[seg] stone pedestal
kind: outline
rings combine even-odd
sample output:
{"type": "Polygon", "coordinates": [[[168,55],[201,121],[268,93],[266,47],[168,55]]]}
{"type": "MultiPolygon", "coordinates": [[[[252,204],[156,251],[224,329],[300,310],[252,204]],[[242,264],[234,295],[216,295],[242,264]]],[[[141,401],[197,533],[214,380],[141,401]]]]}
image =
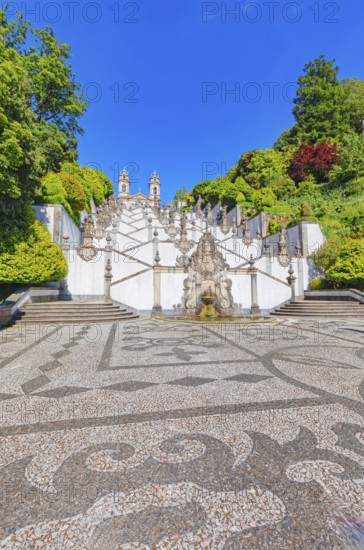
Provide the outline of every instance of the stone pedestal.
{"type": "Polygon", "coordinates": [[[104,281],[105,279],[104,288],[104,303],[108,304],[112,302],[111,299],[111,281],[113,276],[111,271],[112,271],[111,261],[112,260],[108,259],[106,265],[105,270],[104,281]]]}
{"type": "Polygon", "coordinates": [[[162,310],[161,301],[161,272],[159,268],[160,267],[155,266],[153,272],[153,282],[154,300],[152,312],[152,315],[156,315],[161,314],[162,310]]]}
{"type": "Polygon", "coordinates": [[[250,265],[249,270],[251,281],[251,304],[250,313],[253,315],[260,314],[261,312],[258,303],[258,298],[257,275],[258,271],[254,266],[254,261],[252,256],[251,256],[249,261],[250,265]]]}

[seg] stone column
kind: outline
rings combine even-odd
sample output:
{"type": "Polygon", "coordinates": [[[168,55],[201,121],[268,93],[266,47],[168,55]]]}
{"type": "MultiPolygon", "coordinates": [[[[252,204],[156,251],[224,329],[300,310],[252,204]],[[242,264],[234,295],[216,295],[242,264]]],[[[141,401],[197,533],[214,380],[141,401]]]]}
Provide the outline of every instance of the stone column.
{"type": "MultiPolygon", "coordinates": [[[[62,250],[66,260],[68,267],[70,263],[70,253],[69,236],[64,234],[63,239],[62,250]]],[[[68,293],[68,289],[67,274],[66,277],[61,280],[60,285],[60,297],[62,296],[66,296],[68,293]]]]}
{"type": "Polygon", "coordinates": [[[272,275],[272,264],[273,258],[271,254],[271,244],[267,241],[266,240],[263,247],[264,251],[264,255],[266,259],[266,270],[269,275],[272,275]]]}
{"type": "Polygon", "coordinates": [[[116,220],[115,219],[112,223],[112,229],[111,233],[112,237],[112,245],[114,248],[117,240],[118,225],[118,221],[116,220]]]}
{"type": "Polygon", "coordinates": [[[153,255],[155,263],[157,264],[156,259],[158,253],[158,257],[159,255],[159,240],[158,236],[159,234],[157,228],[155,228],[153,235],[154,235],[153,242],[153,255]]]}
{"type": "Polygon", "coordinates": [[[254,267],[255,261],[252,255],[250,255],[249,264],[249,270],[251,281],[251,308],[250,312],[252,316],[261,313],[258,303],[258,297],[257,276],[258,270],[254,267]]]}
{"type": "Polygon", "coordinates": [[[111,281],[113,276],[112,274],[112,270],[111,261],[109,258],[106,263],[104,279],[105,280],[104,285],[104,303],[108,304],[112,302],[111,299],[111,281]]]}
{"type": "MultiPolygon", "coordinates": [[[[161,301],[161,269],[157,262],[153,269],[153,284],[154,298],[154,302],[152,311],[152,315],[156,315],[161,314],[162,310],[161,301]]],[[[157,254],[158,258],[159,260],[159,254],[157,254]]]]}
{"type": "Polygon", "coordinates": [[[296,278],[294,275],[294,270],[292,266],[292,264],[291,263],[289,267],[288,274],[289,274],[287,278],[288,283],[291,287],[291,301],[296,301],[297,299],[295,286],[296,278]]]}
{"type": "Polygon", "coordinates": [[[148,220],[148,241],[152,241],[153,237],[153,232],[152,217],[149,217],[148,220]]]}
{"type": "Polygon", "coordinates": [[[196,222],[194,219],[192,222],[192,239],[195,243],[196,241],[196,222]]]}

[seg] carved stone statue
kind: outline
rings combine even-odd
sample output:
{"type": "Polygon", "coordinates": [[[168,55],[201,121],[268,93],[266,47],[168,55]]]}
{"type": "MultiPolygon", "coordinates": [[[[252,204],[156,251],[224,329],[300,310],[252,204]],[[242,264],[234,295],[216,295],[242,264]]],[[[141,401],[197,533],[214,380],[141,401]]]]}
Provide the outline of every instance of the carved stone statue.
{"type": "Polygon", "coordinates": [[[200,313],[202,306],[202,298],[206,293],[214,296],[214,304],[218,312],[222,314],[231,314],[233,310],[233,299],[231,293],[231,282],[227,277],[227,271],[229,267],[217,245],[213,236],[207,231],[201,238],[196,249],[190,258],[187,269],[188,273],[188,277],[184,283],[184,293],[182,301],[183,312],[190,315],[196,315],[200,313]]]}
{"type": "Polygon", "coordinates": [[[221,219],[221,223],[220,228],[222,232],[222,233],[226,235],[229,231],[229,229],[227,219],[227,206],[224,206],[222,210],[221,219]]]}
{"type": "Polygon", "coordinates": [[[282,227],[280,231],[279,239],[278,244],[278,254],[281,256],[288,256],[287,241],[287,233],[286,228],[282,227]]]}
{"type": "Polygon", "coordinates": [[[200,194],[199,197],[196,203],[196,216],[197,218],[201,218],[202,214],[202,198],[200,194]]]}

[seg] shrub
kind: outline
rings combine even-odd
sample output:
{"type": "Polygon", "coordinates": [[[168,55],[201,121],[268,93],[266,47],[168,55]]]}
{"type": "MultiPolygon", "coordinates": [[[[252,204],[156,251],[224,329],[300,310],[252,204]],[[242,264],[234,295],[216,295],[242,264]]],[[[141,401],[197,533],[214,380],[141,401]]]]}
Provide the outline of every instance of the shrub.
{"type": "Polygon", "coordinates": [[[57,174],[50,172],[42,178],[41,182],[41,186],[36,198],[36,203],[59,204],[65,207],[67,211],[72,212],[70,206],[67,201],[67,194],[57,174]]]}
{"type": "Polygon", "coordinates": [[[300,206],[299,211],[299,217],[300,221],[313,221],[313,214],[311,206],[307,202],[303,202],[300,206]]]}
{"type": "Polygon", "coordinates": [[[310,175],[314,176],[318,182],[323,182],[328,181],[329,174],[333,167],[339,161],[339,152],[336,144],[324,143],[319,143],[314,145],[303,143],[293,157],[289,169],[289,176],[297,183],[302,182],[310,175]]]}
{"type": "Polygon", "coordinates": [[[336,260],[338,253],[343,245],[344,241],[340,238],[329,239],[329,241],[323,245],[315,252],[311,255],[311,259],[313,260],[315,264],[326,272],[331,266],[333,266],[336,260]]]}
{"type": "Polygon", "coordinates": [[[272,219],[269,221],[268,228],[268,235],[272,235],[276,233],[281,229],[282,225],[275,220],[276,219],[272,219]]]}
{"type": "Polygon", "coordinates": [[[315,278],[311,280],[310,283],[311,290],[325,290],[331,288],[330,284],[328,280],[323,278],[315,278]]]}
{"type": "Polygon", "coordinates": [[[326,272],[327,279],[339,288],[356,288],[360,290],[364,290],[364,239],[350,241],[341,248],[334,263],[326,272]]]}
{"type": "Polygon", "coordinates": [[[26,240],[21,240],[12,247],[12,250],[2,252],[0,255],[0,284],[8,283],[39,284],[45,282],[60,281],[67,273],[67,263],[63,255],[61,247],[58,244],[51,242],[51,237],[45,226],[38,221],[34,221],[30,227],[28,236],[26,240]]]}

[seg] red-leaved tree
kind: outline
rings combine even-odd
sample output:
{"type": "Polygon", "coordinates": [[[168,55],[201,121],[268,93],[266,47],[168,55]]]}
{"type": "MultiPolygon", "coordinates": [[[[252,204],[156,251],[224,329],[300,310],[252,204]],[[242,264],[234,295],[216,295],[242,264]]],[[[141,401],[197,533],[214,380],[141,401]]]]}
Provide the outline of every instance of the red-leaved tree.
{"type": "Polygon", "coordinates": [[[339,152],[336,144],[326,143],[319,143],[314,145],[303,143],[293,157],[290,164],[289,173],[290,177],[297,183],[304,181],[310,175],[314,176],[318,182],[324,182],[328,180],[329,173],[333,167],[339,160],[339,152]]]}

